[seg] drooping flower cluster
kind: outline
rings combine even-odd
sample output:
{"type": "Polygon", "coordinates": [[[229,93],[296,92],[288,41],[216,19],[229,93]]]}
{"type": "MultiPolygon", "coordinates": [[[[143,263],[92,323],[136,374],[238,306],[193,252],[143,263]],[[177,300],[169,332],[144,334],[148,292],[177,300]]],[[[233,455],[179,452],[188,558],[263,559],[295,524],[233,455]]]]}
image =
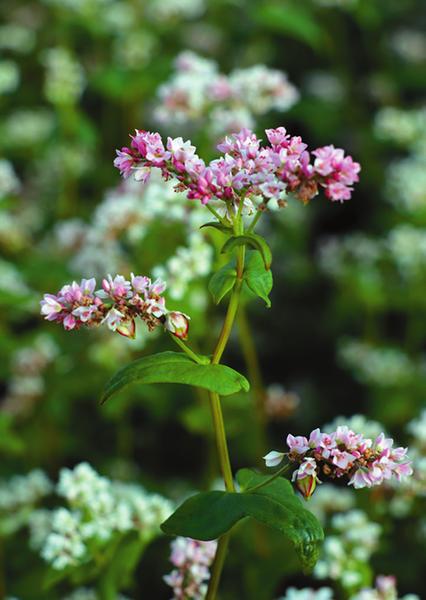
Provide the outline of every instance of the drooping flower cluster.
{"type": "Polygon", "coordinates": [[[72,470],[62,469],[56,490],[58,494],[66,500],[68,506],[62,506],[52,511],[40,510],[33,513],[30,520],[31,544],[53,568],[59,570],[87,563],[98,551],[102,552],[111,543],[111,539],[117,539],[131,532],[137,533],[142,543],[147,543],[160,534],[160,525],[171,513],[173,509],[171,503],[160,495],[147,493],[143,488],[137,485],[114,481],[99,475],[88,463],[81,463],[72,470]]]}
{"type": "Polygon", "coordinates": [[[97,281],[93,278],[88,280],[84,279],[79,284],[75,281],[62,287],[56,295],[46,294],[41,302],[41,312],[47,320],[61,322],[66,330],[78,329],[83,326],[92,327],[106,323],[109,329],[117,332],[124,336],[133,338],[135,334],[135,319],[138,317],[144,321],[150,331],[162,324],[168,330],[177,337],[185,339],[189,328],[189,317],[180,312],[167,310],[163,294],[167,285],[159,279],[152,283],[148,277],[131,275],[131,281],[126,280],[122,275],[116,275],[113,279],[110,275],[102,281],[102,289],[95,291],[97,281]]]}
{"type": "Polygon", "coordinates": [[[178,537],[171,544],[171,551],[170,559],[172,563],[176,568],[169,574],[164,577],[164,581],[172,588],[174,593],[173,600],[204,600],[207,588],[206,583],[210,576],[209,568],[214,558],[216,551],[217,541],[198,541],[190,538],[178,537]]]}
{"type": "Polygon", "coordinates": [[[375,486],[393,478],[399,480],[412,474],[411,464],[407,459],[407,449],[402,447],[394,448],[392,439],[387,438],[382,433],[374,440],[365,437],[361,434],[357,434],[346,426],[339,426],[333,433],[322,433],[318,428],[311,432],[310,437],[288,435],[287,442],[289,449],[288,453],[272,451],[264,457],[267,466],[271,467],[278,466],[287,455],[289,461],[296,464],[297,468],[293,473],[292,480],[296,482],[296,486],[305,498],[309,498],[314,491],[320,475],[332,478],[338,478],[345,477],[349,480],[348,485],[353,485],[356,489],[375,486]]]}
{"type": "Polygon", "coordinates": [[[246,129],[225,139],[217,148],[225,154],[207,164],[196,154],[196,147],[181,138],[168,138],[165,147],[160,134],[139,130],[132,136],[130,146],[118,150],[114,164],[124,177],[134,176],[137,181],[147,182],[152,168],[159,168],[164,178],[177,180],[176,190],[186,192],[189,199],[197,199],[207,205],[214,197],[234,206],[245,200],[251,201],[261,209],[268,208],[268,203],[286,206],[285,197],[290,193],[305,204],[317,195],[320,187],[325,189],[326,196],[333,201],[344,201],[351,197],[352,185],[359,180],[360,165],[349,156],[345,156],[344,151],[331,145],[316,149],[311,153],[314,157],[313,163],[306,145],[299,136],[290,136],[283,127],[265,131],[270,145],[262,147],[255,134],[246,129]]]}
{"type": "Polygon", "coordinates": [[[299,95],[295,87],[289,82],[285,73],[271,69],[263,65],[257,65],[247,68],[234,70],[228,76],[219,72],[217,63],[202,57],[188,50],[178,55],[174,64],[175,70],[171,78],[158,89],[158,101],[154,115],[160,124],[172,127],[176,123],[181,125],[202,123],[216,139],[224,134],[239,130],[245,127],[252,128],[255,124],[255,116],[263,114],[271,110],[285,111],[292,107],[298,99],[299,95]]]}

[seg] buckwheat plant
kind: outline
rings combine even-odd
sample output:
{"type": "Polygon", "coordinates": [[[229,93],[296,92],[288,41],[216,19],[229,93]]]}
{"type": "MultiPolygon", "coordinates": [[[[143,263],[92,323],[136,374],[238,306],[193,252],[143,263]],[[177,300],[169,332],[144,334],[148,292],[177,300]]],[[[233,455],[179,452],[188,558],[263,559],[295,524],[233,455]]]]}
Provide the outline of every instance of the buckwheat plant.
{"type": "MultiPolygon", "coordinates": [[[[66,285],[55,295],[47,294],[42,302],[42,312],[46,319],[60,323],[69,331],[106,324],[111,330],[128,337],[134,337],[136,318],[144,321],[149,330],[162,326],[183,352],[165,352],[143,357],[120,370],[107,385],[103,395],[105,400],[131,382],[148,383],[180,383],[208,389],[217,450],[225,490],[200,493],[187,499],[161,526],[165,533],[202,542],[218,540],[206,596],[207,600],[216,598],[232,527],[243,518],[251,517],[278,530],[293,543],[304,567],[312,569],[318,557],[318,547],[324,537],[321,526],[312,513],[305,509],[289,481],[280,475],[288,468],[294,467],[296,485],[306,498],[311,495],[319,478],[337,478],[345,476],[355,488],[376,485],[391,477],[401,478],[411,473],[404,449],[394,449],[390,440],[380,436],[374,441],[342,428],[333,434],[325,436],[317,429],[309,439],[288,437],[292,444],[285,464],[272,477],[249,469],[241,469],[234,478],[228,449],[220,397],[249,389],[249,383],[244,376],[221,363],[244,292],[260,298],[270,307],[269,295],[272,288],[271,251],[265,239],[254,232],[259,219],[271,209],[285,208],[290,201],[299,201],[306,205],[322,191],[329,200],[339,202],[349,200],[361,166],[342,150],[331,145],[309,151],[300,137],[289,135],[283,127],[266,130],[267,143],[263,146],[254,133],[246,129],[225,138],[217,148],[223,155],[207,164],[198,156],[192,142],[169,137],[165,144],[159,134],[138,130],[131,137],[130,145],[119,150],[114,163],[124,177],[146,183],[155,169],[167,181],[175,181],[175,190],[185,194],[189,200],[200,202],[213,216],[213,220],[204,225],[220,231],[225,238],[222,253],[235,254],[228,263],[215,272],[208,286],[216,305],[229,295],[228,307],[216,344],[208,356],[198,354],[186,343],[189,333],[189,317],[178,310],[169,310],[164,299],[165,283],[134,275],[128,280],[121,275],[105,278],[97,291],[94,278],[66,285]]],[[[284,452],[267,454],[267,464],[272,467],[285,458],[284,452]]],[[[179,572],[168,581],[175,587],[179,579],[179,572]]]]}

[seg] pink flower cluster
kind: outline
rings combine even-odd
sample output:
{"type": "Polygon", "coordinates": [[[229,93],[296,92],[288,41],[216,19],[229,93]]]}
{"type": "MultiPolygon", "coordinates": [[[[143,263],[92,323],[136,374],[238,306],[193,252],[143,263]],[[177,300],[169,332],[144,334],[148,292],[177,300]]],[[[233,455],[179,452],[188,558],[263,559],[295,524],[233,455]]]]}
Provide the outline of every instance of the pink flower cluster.
{"type": "Polygon", "coordinates": [[[164,577],[164,581],[172,588],[174,593],[173,600],[204,600],[207,590],[206,582],[210,579],[209,568],[215,556],[217,544],[217,541],[198,541],[190,538],[178,537],[171,544],[172,550],[170,560],[176,568],[169,574],[164,577]]]}
{"type": "Polygon", "coordinates": [[[311,496],[319,479],[319,475],[324,475],[331,478],[340,478],[344,476],[348,478],[348,485],[352,485],[357,489],[379,485],[393,477],[399,480],[412,474],[411,464],[407,459],[407,449],[402,447],[394,448],[392,439],[388,438],[382,433],[376,439],[372,440],[354,432],[346,426],[341,426],[333,433],[323,433],[318,429],[313,430],[309,437],[288,435],[287,442],[289,453],[284,453],[273,451],[264,457],[267,466],[271,467],[276,466],[287,456],[290,462],[296,463],[299,467],[294,471],[292,479],[301,493],[307,498],[311,496]]]}
{"type": "Polygon", "coordinates": [[[124,177],[134,176],[136,180],[146,182],[153,167],[159,168],[166,180],[173,178],[177,180],[176,190],[186,191],[189,199],[199,199],[204,205],[214,198],[235,204],[248,198],[264,210],[272,198],[281,206],[286,206],[285,197],[290,193],[306,204],[323,188],[327,197],[334,201],[350,200],[353,184],[359,180],[360,165],[349,156],[345,156],[344,151],[331,145],[316,149],[312,152],[313,162],[305,144],[299,136],[290,136],[283,127],[266,130],[269,146],[262,146],[254,133],[246,129],[226,138],[217,148],[224,154],[207,165],[196,153],[196,148],[188,141],[184,142],[182,138],[168,138],[165,147],[160,134],[137,130],[129,146],[118,150],[114,163],[124,177]]]}
{"type": "Polygon", "coordinates": [[[66,330],[78,329],[83,326],[91,328],[105,323],[111,331],[115,331],[126,337],[135,338],[135,319],[138,317],[144,321],[150,331],[161,324],[174,335],[185,340],[187,336],[189,325],[189,317],[179,312],[167,310],[163,294],[166,288],[166,284],[160,280],[153,282],[146,276],[135,276],[132,272],[130,282],[122,276],[117,274],[113,279],[110,275],[102,281],[102,288],[96,291],[96,282],[94,278],[81,280],[80,284],[74,282],[63,286],[56,295],[46,293],[41,303],[41,313],[47,320],[62,323],[66,330]]]}

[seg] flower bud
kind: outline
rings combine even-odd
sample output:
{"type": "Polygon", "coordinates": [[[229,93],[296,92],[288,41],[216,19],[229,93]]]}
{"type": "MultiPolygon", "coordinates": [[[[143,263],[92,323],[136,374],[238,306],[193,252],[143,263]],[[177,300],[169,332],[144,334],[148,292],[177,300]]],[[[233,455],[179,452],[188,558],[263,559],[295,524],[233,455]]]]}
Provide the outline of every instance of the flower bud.
{"type": "Polygon", "coordinates": [[[307,475],[301,478],[302,479],[297,478],[296,482],[296,486],[299,491],[304,497],[307,501],[311,497],[315,490],[317,482],[317,478],[316,475],[307,475]]]}
{"type": "Polygon", "coordinates": [[[188,337],[189,323],[190,317],[183,313],[174,311],[171,311],[166,314],[165,321],[165,328],[177,337],[184,340],[188,337]]]}
{"type": "Polygon", "coordinates": [[[128,319],[130,320],[122,321],[121,324],[117,326],[116,331],[121,335],[128,338],[135,339],[136,332],[135,321],[134,319],[128,319]]]}

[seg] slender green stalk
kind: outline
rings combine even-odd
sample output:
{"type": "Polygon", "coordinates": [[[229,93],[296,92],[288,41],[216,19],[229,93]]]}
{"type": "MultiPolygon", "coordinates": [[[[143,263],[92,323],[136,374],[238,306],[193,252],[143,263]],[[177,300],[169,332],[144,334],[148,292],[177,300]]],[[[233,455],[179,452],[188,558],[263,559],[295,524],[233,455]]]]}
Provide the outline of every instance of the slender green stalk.
{"type": "MultiPolygon", "coordinates": [[[[212,364],[219,364],[229,339],[238,309],[241,289],[243,280],[245,251],[244,247],[239,247],[237,257],[237,278],[233,289],[225,318],[219,338],[213,353],[212,364]]],[[[218,394],[214,393],[209,393],[210,402],[217,447],[222,474],[225,484],[226,490],[230,492],[235,492],[235,488],[232,474],[220,400],[218,394]]],[[[214,561],[212,567],[212,573],[206,597],[206,600],[215,600],[222,572],[230,536],[229,532],[219,539],[218,545],[214,561]]],[[[241,218],[238,218],[234,230],[238,233],[241,227],[241,218]]]]}
{"type": "Polygon", "coordinates": [[[205,205],[208,209],[218,220],[220,222],[224,225],[226,226],[230,226],[230,223],[224,218],[212,207],[208,204],[205,205]]]}
{"type": "Polygon", "coordinates": [[[178,338],[172,334],[169,335],[181,349],[193,360],[197,363],[200,364],[206,364],[207,362],[205,358],[198,355],[192,350],[179,338],[178,338]]]}
{"type": "Polygon", "coordinates": [[[291,464],[287,463],[270,477],[270,478],[252,487],[245,490],[245,493],[251,493],[258,490],[263,487],[267,485],[287,471],[289,469],[290,465],[291,464]]]}
{"type": "Polygon", "coordinates": [[[258,221],[262,215],[262,211],[258,210],[255,216],[249,226],[247,230],[248,234],[249,233],[253,232],[258,221]]]}
{"type": "Polygon", "coordinates": [[[206,600],[215,600],[219,585],[227,550],[229,545],[230,533],[227,533],[219,539],[216,553],[214,562],[212,567],[211,576],[208,589],[206,596],[206,600]]]}

